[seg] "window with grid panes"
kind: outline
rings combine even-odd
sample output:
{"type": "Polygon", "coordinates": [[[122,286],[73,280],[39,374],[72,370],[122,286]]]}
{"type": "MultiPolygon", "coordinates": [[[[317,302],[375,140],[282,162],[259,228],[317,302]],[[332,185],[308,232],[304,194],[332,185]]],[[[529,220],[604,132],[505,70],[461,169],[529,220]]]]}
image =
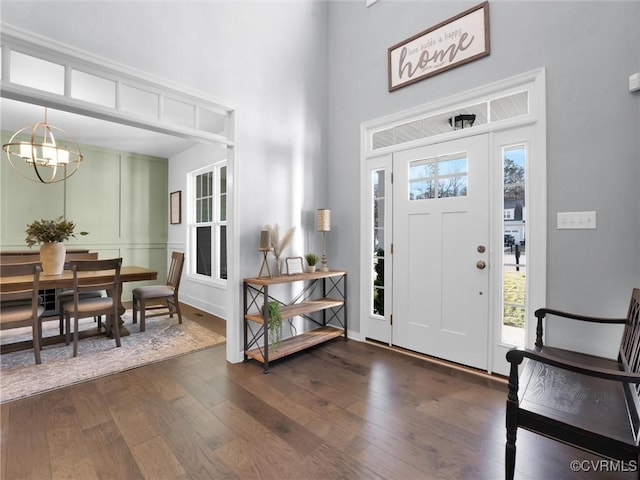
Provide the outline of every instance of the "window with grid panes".
{"type": "Polygon", "coordinates": [[[217,280],[227,280],[227,274],[227,179],[226,175],[227,171],[226,162],[222,162],[192,174],[193,188],[193,196],[194,222],[192,226],[192,242],[191,242],[194,273],[217,280]]]}

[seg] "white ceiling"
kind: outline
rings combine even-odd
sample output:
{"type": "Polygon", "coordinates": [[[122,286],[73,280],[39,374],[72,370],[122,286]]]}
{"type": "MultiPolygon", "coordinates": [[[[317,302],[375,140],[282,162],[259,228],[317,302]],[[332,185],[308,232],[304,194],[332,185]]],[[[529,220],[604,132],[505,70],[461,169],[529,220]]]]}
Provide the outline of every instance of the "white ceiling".
{"type": "MultiPolygon", "coordinates": [[[[57,110],[48,109],[48,123],[63,130],[74,137],[77,143],[167,158],[194,145],[194,141],[92,118],[57,110]]],[[[0,97],[0,129],[14,132],[18,130],[44,120],[44,107],[0,97]]],[[[58,131],[54,131],[55,138],[68,139],[58,135],[58,131]]]]}

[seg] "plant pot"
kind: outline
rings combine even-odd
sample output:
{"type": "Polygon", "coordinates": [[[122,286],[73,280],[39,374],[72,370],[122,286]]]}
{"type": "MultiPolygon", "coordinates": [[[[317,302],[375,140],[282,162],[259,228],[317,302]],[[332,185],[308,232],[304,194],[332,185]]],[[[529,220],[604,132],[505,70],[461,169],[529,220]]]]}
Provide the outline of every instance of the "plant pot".
{"type": "Polygon", "coordinates": [[[40,248],[40,260],[42,264],[43,275],[60,275],[63,271],[66,252],[66,248],[64,243],[58,242],[52,243],[44,243],[40,248]]]}
{"type": "Polygon", "coordinates": [[[307,273],[314,273],[316,270],[316,266],[314,265],[308,265],[307,268],[307,273]]]}

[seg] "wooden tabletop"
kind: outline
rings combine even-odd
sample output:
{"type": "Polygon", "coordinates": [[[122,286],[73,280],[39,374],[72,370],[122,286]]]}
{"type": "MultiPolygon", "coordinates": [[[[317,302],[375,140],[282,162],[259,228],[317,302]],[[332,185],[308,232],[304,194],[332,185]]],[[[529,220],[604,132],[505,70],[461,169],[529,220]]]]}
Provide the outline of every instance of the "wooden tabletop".
{"type": "MultiPolygon", "coordinates": [[[[122,282],[153,280],[157,280],[157,271],[142,267],[136,266],[122,266],[120,276],[122,282]]],[[[73,286],[73,278],[71,270],[64,270],[62,274],[58,275],[40,275],[40,289],[63,288],[69,288],[73,286]]],[[[23,285],[32,285],[32,277],[28,276],[4,277],[0,276],[0,286],[10,285],[13,287],[23,285]]],[[[85,277],[91,277],[97,280],[108,279],[113,276],[106,271],[99,272],[79,272],[80,276],[85,277]]]]}

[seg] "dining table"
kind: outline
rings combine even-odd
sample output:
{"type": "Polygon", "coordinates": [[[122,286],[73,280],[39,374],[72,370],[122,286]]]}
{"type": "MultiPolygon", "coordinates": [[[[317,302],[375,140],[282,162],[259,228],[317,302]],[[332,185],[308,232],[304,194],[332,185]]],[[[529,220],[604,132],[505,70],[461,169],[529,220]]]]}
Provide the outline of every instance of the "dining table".
{"type": "MultiPolygon", "coordinates": [[[[40,274],[40,290],[61,289],[73,288],[73,274],[71,270],[64,270],[60,275],[50,275],[40,274]]],[[[144,267],[124,265],[121,269],[120,276],[121,283],[127,282],[157,280],[158,272],[144,267]]],[[[32,276],[2,277],[0,268],[0,288],[27,286],[32,285],[32,276]]],[[[94,272],[79,272],[79,276],[94,279],[99,282],[113,278],[114,272],[110,274],[106,271],[94,272]]],[[[79,338],[85,338],[105,334],[106,330],[104,326],[97,327],[79,331],[79,338]]],[[[26,348],[32,348],[32,341],[24,341],[1,346],[3,352],[19,350],[26,348]]],[[[65,341],[65,335],[56,335],[43,338],[43,345],[48,345],[65,341]]],[[[122,320],[120,320],[120,336],[126,336],[130,334],[122,320]]],[[[118,300],[119,306],[119,314],[123,315],[126,311],[121,296],[118,300]]],[[[122,295],[122,287],[119,291],[122,295]]],[[[58,319],[57,313],[54,319],[58,319]]]]}

